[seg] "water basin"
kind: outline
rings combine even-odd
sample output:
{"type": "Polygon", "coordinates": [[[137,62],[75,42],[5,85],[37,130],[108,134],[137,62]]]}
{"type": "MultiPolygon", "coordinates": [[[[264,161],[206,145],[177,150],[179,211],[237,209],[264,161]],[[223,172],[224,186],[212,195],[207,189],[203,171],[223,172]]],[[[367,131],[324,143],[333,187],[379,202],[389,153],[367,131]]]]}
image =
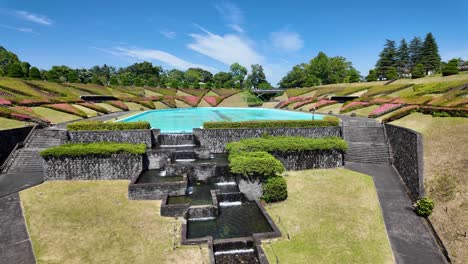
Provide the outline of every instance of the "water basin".
{"type": "Polygon", "coordinates": [[[162,176],[165,175],[165,171],[157,170],[147,170],[142,173],[139,177],[135,183],[137,184],[146,183],[153,183],[172,182],[183,181],[183,177],[181,176],[162,176]]]}

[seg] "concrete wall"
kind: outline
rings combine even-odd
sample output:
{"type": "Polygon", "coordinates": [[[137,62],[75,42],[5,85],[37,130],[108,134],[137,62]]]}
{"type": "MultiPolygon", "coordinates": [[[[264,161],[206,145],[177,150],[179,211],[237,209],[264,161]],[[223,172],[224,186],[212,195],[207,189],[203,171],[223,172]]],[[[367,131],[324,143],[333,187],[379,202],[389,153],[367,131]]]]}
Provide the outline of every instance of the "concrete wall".
{"type": "Polygon", "coordinates": [[[173,196],[184,195],[187,187],[187,179],[185,176],[182,181],[172,182],[148,183],[135,183],[140,175],[135,175],[132,179],[129,185],[128,190],[128,198],[131,200],[158,200],[163,199],[166,195],[173,196]]]}
{"type": "Polygon", "coordinates": [[[20,142],[23,142],[31,130],[33,126],[26,126],[28,127],[23,127],[19,128],[4,130],[0,130],[0,165],[3,164],[3,163],[13,149],[16,144],[20,142]]]}
{"type": "Polygon", "coordinates": [[[341,136],[341,127],[337,126],[335,127],[324,127],[302,128],[273,128],[251,129],[193,129],[196,141],[200,143],[200,145],[206,148],[213,153],[222,153],[226,152],[225,147],[226,144],[233,141],[238,141],[242,139],[260,137],[266,133],[272,136],[302,136],[311,138],[315,138],[331,136],[341,136]]]}
{"type": "Polygon", "coordinates": [[[343,163],[343,155],[339,151],[333,150],[313,150],[315,151],[292,152],[285,153],[279,152],[270,153],[280,161],[287,170],[295,170],[316,169],[333,168],[341,166],[343,163]]]}
{"type": "Polygon", "coordinates": [[[69,131],[69,137],[71,142],[76,143],[82,143],[105,142],[119,142],[132,143],[136,144],[143,143],[147,145],[147,147],[151,147],[153,142],[153,135],[152,131],[148,129],[149,130],[106,130],[84,131],[69,131]]]}
{"type": "Polygon", "coordinates": [[[385,124],[385,128],[388,141],[390,145],[391,152],[393,159],[393,165],[397,170],[414,198],[418,198],[424,196],[423,167],[424,167],[423,158],[423,148],[422,135],[412,130],[388,124],[385,124]]]}
{"type": "Polygon", "coordinates": [[[95,156],[73,157],[61,157],[57,158],[53,157],[44,158],[44,174],[45,180],[98,180],[121,179],[129,179],[141,173],[143,166],[142,155],[122,154],[114,154],[110,156],[95,156]]]}

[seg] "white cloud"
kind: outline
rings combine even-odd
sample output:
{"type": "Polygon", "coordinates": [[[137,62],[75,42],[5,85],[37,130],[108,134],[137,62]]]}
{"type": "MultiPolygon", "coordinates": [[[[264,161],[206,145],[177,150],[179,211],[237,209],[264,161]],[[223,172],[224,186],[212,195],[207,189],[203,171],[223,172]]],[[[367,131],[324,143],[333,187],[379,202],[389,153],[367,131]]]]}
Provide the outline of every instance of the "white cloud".
{"type": "Polygon", "coordinates": [[[161,31],[159,32],[167,38],[170,39],[174,39],[176,36],[176,32],[170,31],[161,31]]]}
{"type": "Polygon", "coordinates": [[[276,32],[272,32],[270,37],[273,45],[274,47],[283,51],[290,52],[292,52],[300,50],[303,46],[303,41],[298,33],[294,32],[284,31],[280,31],[276,32]]]}
{"type": "Polygon", "coordinates": [[[53,22],[51,19],[46,16],[32,13],[25,11],[16,11],[15,13],[19,18],[32,22],[39,24],[50,26],[53,22]]]}
{"type": "Polygon", "coordinates": [[[1,24],[0,23],[0,27],[7,29],[14,30],[26,33],[36,33],[32,30],[34,29],[29,28],[17,27],[1,24]]]}
{"type": "Polygon", "coordinates": [[[228,24],[227,26],[234,30],[235,31],[239,33],[244,33],[244,31],[242,27],[236,24],[228,24]]]}
{"type": "Polygon", "coordinates": [[[220,35],[214,34],[198,26],[205,34],[190,34],[194,41],[186,46],[192,50],[207,56],[213,59],[221,62],[227,65],[237,62],[247,67],[248,67],[252,64],[261,63],[265,60],[262,56],[255,51],[250,42],[246,39],[234,34],[227,34],[222,36],[220,35]]]}
{"type": "Polygon", "coordinates": [[[230,23],[233,24],[242,24],[244,20],[242,10],[232,3],[227,1],[224,2],[220,4],[216,4],[215,7],[222,17],[230,23]]]}
{"type": "Polygon", "coordinates": [[[191,63],[178,57],[166,52],[160,50],[148,49],[130,48],[116,47],[110,50],[100,49],[99,50],[106,52],[115,56],[128,57],[137,59],[142,60],[156,60],[162,62],[175,68],[182,69],[184,70],[190,68],[201,68],[213,72],[217,72],[218,70],[214,68],[204,65],[191,63]]]}

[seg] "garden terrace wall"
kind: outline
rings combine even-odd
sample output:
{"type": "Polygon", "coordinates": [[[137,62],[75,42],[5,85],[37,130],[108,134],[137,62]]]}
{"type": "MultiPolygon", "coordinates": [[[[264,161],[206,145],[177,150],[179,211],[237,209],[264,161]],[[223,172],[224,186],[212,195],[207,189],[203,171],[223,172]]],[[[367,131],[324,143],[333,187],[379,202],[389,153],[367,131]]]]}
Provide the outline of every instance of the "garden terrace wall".
{"type": "Polygon", "coordinates": [[[225,147],[227,143],[248,138],[256,138],[266,134],[273,136],[301,136],[311,138],[315,138],[335,136],[341,137],[341,126],[332,126],[330,127],[322,127],[300,128],[270,128],[248,129],[193,129],[196,141],[202,146],[206,148],[213,153],[225,153],[226,151],[225,147]]]}
{"type": "Polygon", "coordinates": [[[70,140],[73,143],[84,143],[107,142],[131,143],[135,144],[144,143],[147,147],[151,147],[153,142],[153,132],[149,129],[138,129],[134,130],[98,130],[76,131],[68,131],[70,140]]]}
{"type": "Polygon", "coordinates": [[[25,127],[17,128],[6,130],[1,130],[0,133],[0,165],[3,164],[3,163],[13,149],[17,143],[23,142],[26,138],[31,130],[33,126],[29,126],[25,127]]]}
{"type": "Polygon", "coordinates": [[[168,197],[168,195],[164,195],[162,199],[160,211],[161,216],[172,217],[182,217],[186,215],[186,212],[190,206],[191,205],[187,203],[183,204],[169,204],[167,203],[168,197]]]}
{"type": "Polygon", "coordinates": [[[146,183],[135,183],[140,175],[138,174],[133,177],[129,185],[128,190],[128,198],[131,200],[159,200],[163,199],[167,195],[173,196],[184,195],[187,187],[187,178],[184,176],[182,181],[172,182],[146,183]]]}
{"type": "Polygon", "coordinates": [[[385,124],[384,126],[387,138],[390,145],[391,152],[393,159],[393,164],[405,183],[410,192],[413,199],[424,196],[423,167],[424,166],[423,159],[423,148],[422,135],[412,130],[405,128],[389,124],[385,124]]]}
{"type": "Polygon", "coordinates": [[[65,156],[61,157],[44,157],[44,176],[45,180],[103,180],[126,179],[130,179],[134,176],[140,174],[143,168],[142,155],[126,154],[113,154],[109,156],[96,156],[92,155],[72,157],[65,156]]]}
{"type": "Polygon", "coordinates": [[[271,154],[281,161],[286,170],[296,170],[317,169],[334,168],[343,165],[343,156],[341,152],[333,149],[331,150],[315,150],[309,151],[287,152],[272,152],[271,154]]]}

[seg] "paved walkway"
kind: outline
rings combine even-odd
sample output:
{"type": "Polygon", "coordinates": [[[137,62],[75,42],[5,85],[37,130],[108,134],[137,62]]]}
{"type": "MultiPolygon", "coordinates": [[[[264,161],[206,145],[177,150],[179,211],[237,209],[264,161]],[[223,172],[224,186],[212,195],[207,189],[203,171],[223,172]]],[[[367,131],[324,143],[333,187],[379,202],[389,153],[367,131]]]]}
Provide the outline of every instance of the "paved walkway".
{"type": "MultiPolygon", "coordinates": [[[[426,221],[413,212],[412,202],[407,193],[407,189],[400,177],[392,166],[388,163],[368,163],[346,162],[345,168],[358,172],[369,175],[373,177],[383,215],[386,228],[396,263],[426,264],[433,263],[447,263],[446,259],[434,238],[426,221]]],[[[343,120],[348,121],[353,120],[366,121],[371,121],[372,119],[355,118],[346,116],[343,120]]]]}
{"type": "Polygon", "coordinates": [[[16,193],[0,198],[0,264],[23,264],[36,263],[31,243],[26,227],[20,203],[20,199],[18,193],[16,193]]]}

